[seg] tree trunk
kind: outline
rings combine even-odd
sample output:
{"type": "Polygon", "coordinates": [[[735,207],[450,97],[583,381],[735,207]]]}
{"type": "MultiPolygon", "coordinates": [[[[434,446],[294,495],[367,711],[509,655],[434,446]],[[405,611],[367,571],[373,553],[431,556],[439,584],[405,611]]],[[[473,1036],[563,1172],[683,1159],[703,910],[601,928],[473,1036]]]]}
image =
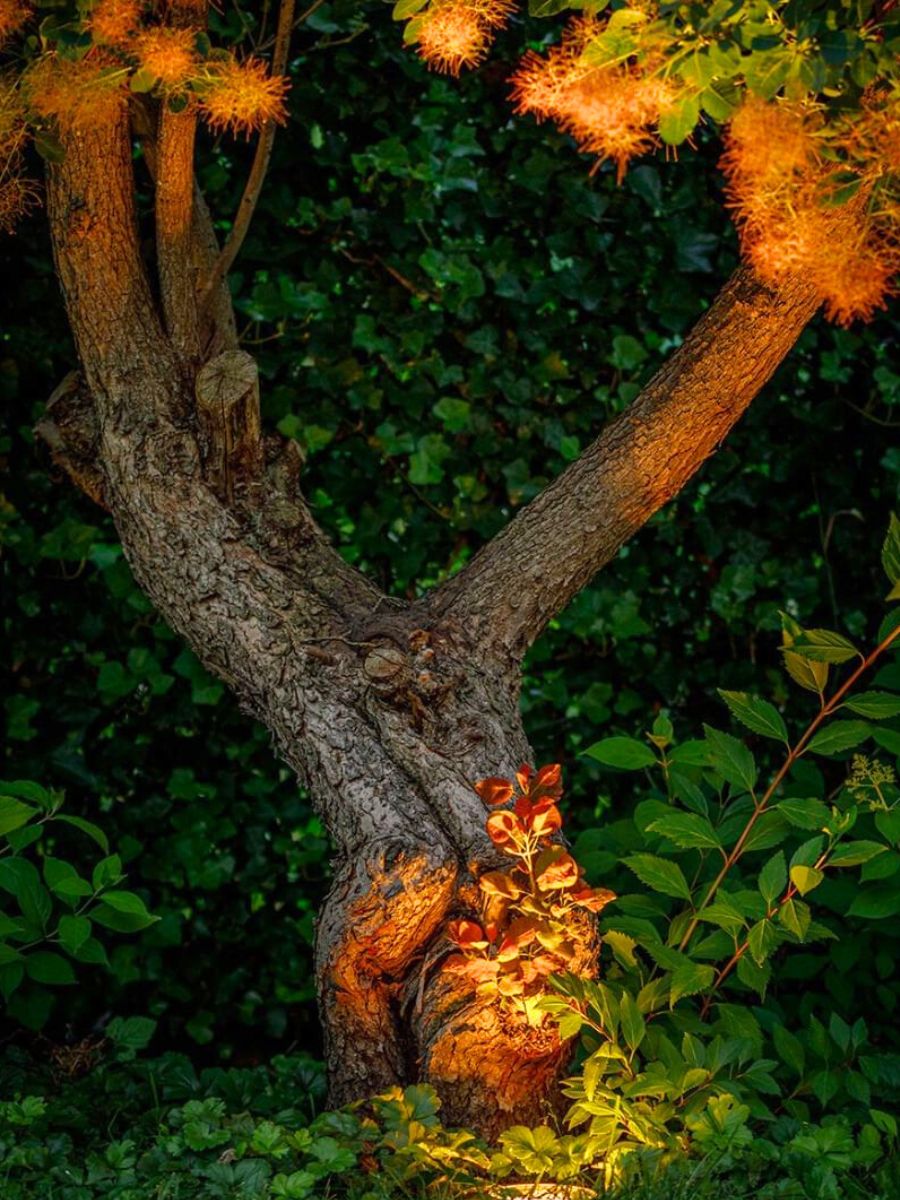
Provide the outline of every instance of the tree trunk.
{"type": "MultiPolygon", "coordinates": [[[[702,463],[782,359],[815,309],[814,291],[800,281],[776,295],[740,271],[679,353],[624,416],[459,576],[412,606],[390,599],[341,559],[315,524],[299,492],[299,459],[292,444],[259,435],[255,364],[238,349],[224,295],[205,310],[198,302],[217,253],[207,213],[198,197],[182,222],[171,197],[190,198],[192,135],[184,122],[155,122],[139,109],[147,161],[167,185],[156,205],[160,313],[137,244],[129,114],[124,106],[115,121],[67,138],[65,162],[49,169],[48,208],[57,267],[80,358],[84,384],[60,389],[41,428],[54,454],[76,480],[111,510],[134,573],[158,609],[210,669],[230,685],[242,706],[270,728],[282,755],[306,785],[336,847],[336,878],[318,921],[316,967],[333,1102],[342,1103],[399,1083],[427,1080],[439,1090],[446,1119],[493,1135],[510,1124],[537,1122],[558,1102],[557,1082],[568,1055],[551,1025],[534,1028],[499,1003],[478,1000],[466,979],[448,968],[447,921],[475,910],[477,874],[497,859],[484,830],[486,809],[471,785],[485,775],[510,775],[531,757],[518,710],[521,653],[547,620],[702,463]]],[[[577,930],[579,972],[597,971],[597,940],[588,922],[577,930]]]]}

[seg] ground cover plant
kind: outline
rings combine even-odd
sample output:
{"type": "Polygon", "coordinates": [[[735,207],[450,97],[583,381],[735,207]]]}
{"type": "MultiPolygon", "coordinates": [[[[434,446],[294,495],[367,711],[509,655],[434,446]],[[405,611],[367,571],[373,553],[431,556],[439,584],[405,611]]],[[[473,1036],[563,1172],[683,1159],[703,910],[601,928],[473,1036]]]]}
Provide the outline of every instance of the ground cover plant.
{"type": "MultiPolygon", "coordinates": [[[[883,593],[875,546],[897,500],[892,314],[842,330],[806,320],[818,304],[844,323],[885,300],[892,249],[891,115],[895,32],[891,6],[613,6],[575,27],[557,52],[546,20],[516,17],[479,73],[429,78],[377,7],[315,5],[294,36],[286,99],[274,10],[211,12],[207,34],[185,35],[200,18],[112,5],[33,14],[9,45],[13,141],[3,187],[29,201],[37,153],[50,163],[49,210],[32,210],[2,253],[22,292],[4,296],[2,386],[11,406],[4,621],[14,685],[6,702],[11,870],[2,974],[14,1044],[58,1065],[99,1065],[127,1019],[137,1042],[154,1025],[147,1060],[171,1047],[203,1065],[255,1065],[298,1044],[331,1057],[333,1102],[398,1087],[436,1085],[447,1126],[470,1125],[483,1137],[550,1119],[546,1101],[567,1072],[576,1000],[588,1041],[621,1025],[620,999],[682,970],[677,896],[640,896],[631,866],[671,852],[647,805],[687,802],[661,777],[609,759],[649,731],[662,760],[704,722],[722,727],[718,696],[764,692],[795,729],[775,630],[800,642],[825,626],[864,646],[883,593]],[[125,82],[139,240],[130,259],[165,337],[145,358],[101,335],[89,387],[70,376],[46,416],[43,400],[75,360],[51,286],[45,223],[93,255],[110,180],[52,206],[87,141],[77,122],[121,119],[125,82]],[[488,835],[477,779],[510,779],[524,762],[566,764],[566,828],[581,875],[551,846],[534,847],[570,891],[536,902],[488,835]],[[149,401],[133,428],[157,450],[187,429],[186,455],[143,477],[143,451],[120,478],[148,484],[167,514],[196,440],[178,531],[141,536],[131,522],[157,503],[108,495],[117,387],[149,401]],[[177,214],[157,168],[201,118],[196,169],[226,250],[184,283],[177,214]],[[221,580],[187,548],[199,534],[234,551],[237,575],[309,604],[284,624],[256,593],[229,611],[250,615],[244,661],[218,607],[221,580]],[[535,498],[558,476],[557,498],[594,462],[591,501],[613,524],[563,520],[533,546],[535,498]],[[596,581],[555,611],[718,443],[799,334],[797,349],[725,447],[596,581]],[[603,983],[591,1002],[560,993],[561,1040],[538,1008],[548,976],[567,966],[603,983]],[[151,430],[167,338],[174,348],[184,411],[151,430]],[[231,386],[247,443],[221,456],[210,398],[231,386]],[[493,582],[474,557],[520,507],[527,553],[480,557],[501,572],[493,582]],[[272,150],[273,120],[290,114],[251,226],[231,216],[272,150]],[[518,107],[551,118],[602,163],[596,171],[550,128],[510,119],[508,77],[517,73],[518,107]],[[722,199],[734,206],[746,261],[693,342],[689,332],[738,254],[722,199]],[[219,292],[212,343],[188,344],[237,248],[232,320],[219,292]],[[272,763],[268,732],[238,715],[225,684],[271,726],[306,787],[272,763]],[[278,701],[262,659],[288,633],[294,666],[278,701]],[[473,1048],[459,1044],[452,1016],[480,975],[473,1048]],[[487,900],[526,922],[503,952],[488,930],[487,900]],[[503,1044],[482,1094],[459,1079],[459,1064],[485,1065],[489,1044],[503,1044]],[[118,524],[55,479],[40,439],[118,524]],[[221,137],[223,127],[262,123],[261,151],[221,137]],[[752,157],[777,134],[797,151],[788,164],[752,157]],[[368,830],[369,789],[401,814],[368,830]],[[590,442],[601,422],[622,412],[622,444],[590,442]],[[634,458],[651,416],[666,454],[634,458]],[[714,364],[701,353],[721,315],[729,328],[714,364]],[[595,544],[572,574],[564,533],[595,544]],[[267,441],[255,443],[254,372],[256,358],[267,441]],[[653,142],[683,145],[677,166],[653,154],[653,142]],[[312,1001],[318,989],[330,1040],[323,1048],[312,1001]],[[352,997],[381,996],[373,1023],[352,997]],[[311,965],[315,913],[320,912],[317,986],[311,965]],[[389,943],[401,928],[417,929],[417,947],[389,943]],[[342,920],[362,955],[343,955],[342,920]],[[514,895],[482,895],[488,876],[514,895]],[[633,106],[638,92],[676,107],[633,106]],[[597,962],[593,918],[607,937],[597,962]],[[549,621],[522,668],[524,645],[549,621]],[[274,77],[258,65],[274,49],[274,77]]],[[[760,1052],[792,1012],[813,1031],[785,1120],[850,1121],[853,1168],[871,1191],[893,1135],[895,846],[843,871],[818,860],[836,837],[867,841],[896,758],[896,720],[864,712],[850,721],[881,729],[822,768],[817,749],[795,756],[806,816],[856,795],[864,834],[791,825],[770,849],[766,888],[789,871],[777,905],[692,929],[694,983],[715,970],[738,1008],[785,1007],[747,1040],[760,1052]],[[835,919],[854,934],[785,948],[785,915],[804,935],[835,919]],[[752,994],[775,952],[779,986],[752,994]],[[826,838],[813,862],[791,861],[801,845],[826,838]],[[797,868],[817,910],[807,927],[797,868]]],[[[476,5],[397,8],[425,57],[456,70],[467,58],[427,54],[448,15],[477,33],[476,60],[497,23],[476,5]]],[[[641,1043],[568,1100],[601,1107],[607,1073],[619,1089],[651,1050],[674,1073],[688,1062],[683,1029],[663,1056],[653,1041],[670,1017],[654,1013],[641,1043]]],[[[740,780],[685,761],[688,816],[719,823],[719,804],[748,805],[740,780]]],[[[134,334],[132,302],[96,280],[83,262],[68,283],[97,282],[98,319],[134,334]]],[[[680,846],[689,890],[719,853],[713,845],[680,846]]],[[[647,1117],[640,1138],[663,1156],[672,1129],[647,1117]]],[[[589,1112],[614,1146],[633,1135],[607,1113],[589,1112]]],[[[764,892],[742,849],[732,867],[748,891],[764,892]]],[[[704,1006],[705,991],[678,996],[673,1015],[704,1006]]],[[[760,772],[779,769],[750,727],[760,772]]],[[[730,1076],[705,1050],[695,1069],[730,1076]]],[[[810,1135],[781,1125],[774,1146],[810,1135]]]]}

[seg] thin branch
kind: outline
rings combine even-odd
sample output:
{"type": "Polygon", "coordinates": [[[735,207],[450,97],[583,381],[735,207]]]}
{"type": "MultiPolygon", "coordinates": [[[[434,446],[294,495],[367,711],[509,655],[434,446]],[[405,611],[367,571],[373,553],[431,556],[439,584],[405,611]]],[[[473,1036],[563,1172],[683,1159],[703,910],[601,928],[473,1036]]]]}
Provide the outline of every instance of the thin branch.
{"type": "MultiPolygon", "coordinates": [[[[216,290],[228,274],[243,244],[255,211],[269,165],[277,126],[275,121],[269,119],[262,127],[252,165],[231,230],[203,290],[199,306],[201,314],[205,313],[216,290]]],[[[271,71],[273,76],[284,75],[287,65],[294,10],[294,0],[281,0],[271,71]]]]}
{"type": "Polygon", "coordinates": [[[173,112],[167,102],[162,104],[158,132],[157,174],[155,193],[156,243],[160,289],[166,329],[177,350],[191,361],[199,358],[200,342],[196,287],[192,259],[194,214],[194,176],[193,163],[197,113],[191,106],[180,112],[173,112]]]}

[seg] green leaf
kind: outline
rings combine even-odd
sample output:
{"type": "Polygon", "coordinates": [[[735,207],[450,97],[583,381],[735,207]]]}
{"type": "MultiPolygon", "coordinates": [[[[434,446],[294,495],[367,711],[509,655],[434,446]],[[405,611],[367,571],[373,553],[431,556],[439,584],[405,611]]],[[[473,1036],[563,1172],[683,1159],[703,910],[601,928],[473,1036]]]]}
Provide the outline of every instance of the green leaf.
{"type": "Polygon", "coordinates": [[[738,962],[736,972],[738,979],[764,999],[768,984],[771,978],[771,964],[767,962],[761,965],[756,962],[751,956],[744,954],[738,962]]]}
{"type": "Polygon", "coordinates": [[[777,709],[769,701],[740,692],[726,691],[719,688],[719,695],[724,699],[734,716],[751,731],[787,743],[788,735],[784,721],[777,709]]]}
{"type": "Polygon", "coordinates": [[[783,660],[785,667],[792,679],[802,687],[820,695],[824,692],[828,680],[829,668],[827,664],[809,661],[791,650],[783,650],[783,660]]]}
{"type": "Polygon", "coordinates": [[[758,888],[770,909],[786,886],[788,878],[787,865],[783,851],[779,852],[770,858],[761,871],[758,878],[758,888]]]}
{"type": "Polygon", "coordinates": [[[887,847],[882,843],[864,840],[857,840],[838,846],[828,859],[828,865],[846,867],[859,865],[867,862],[886,851],[887,847]]]}
{"type": "Polygon", "coordinates": [[[790,832],[790,827],[782,815],[776,810],[770,810],[763,813],[749,834],[744,844],[744,851],[748,853],[754,851],[769,849],[782,843],[790,832]]]}
{"type": "Polygon", "coordinates": [[[711,848],[716,849],[721,847],[721,841],[709,820],[696,814],[674,813],[657,818],[647,826],[648,831],[656,832],[672,841],[680,848],[711,848]]]}
{"type": "Polygon", "coordinates": [[[35,809],[10,796],[0,795],[0,836],[4,835],[17,829],[26,824],[35,814],[35,809]]]}
{"type": "Polygon", "coordinates": [[[614,736],[593,744],[585,750],[584,754],[605,765],[627,770],[637,770],[656,765],[658,759],[647,745],[629,737],[614,736]]]}
{"type": "Polygon", "coordinates": [[[869,738],[872,733],[871,727],[864,721],[838,721],[833,722],[817,733],[807,745],[806,751],[825,756],[835,755],[856,747],[869,738]]]}
{"type": "Polygon", "coordinates": [[[46,984],[68,985],[76,983],[76,977],[70,963],[60,955],[50,951],[37,951],[25,957],[25,967],[27,975],[36,982],[46,984]]]}
{"type": "Polygon", "coordinates": [[[796,1074],[802,1078],[805,1070],[805,1053],[800,1040],[781,1025],[774,1025],[772,1032],[773,1042],[778,1053],[784,1062],[794,1070],[796,1074]]]}
{"type": "Polygon", "coordinates": [[[801,941],[805,939],[811,923],[811,915],[809,907],[803,901],[789,899],[780,906],[778,913],[778,917],[781,923],[801,941]]]}
{"type": "Polygon", "coordinates": [[[789,798],[778,802],[776,808],[792,825],[807,830],[820,830],[824,828],[830,817],[830,812],[826,805],[817,798],[789,798]]]}
{"type": "Polygon", "coordinates": [[[748,935],[748,946],[751,954],[757,965],[762,966],[777,947],[780,940],[778,932],[772,920],[765,918],[752,925],[748,935]]]}
{"type": "Polygon", "coordinates": [[[878,884],[872,887],[864,887],[859,891],[848,909],[848,915],[869,919],[881,919],[900,915],[900,889],[890,884],[878,884]]]}
{"type": "Polygon", "coordinates": [[[687,900],[691,900],[691,892],[681,868],[675,863],[650,854],[639,853],[630,855],[624,861],[626,866],[634,872],[643,883],[655,891],[677,898],[687,900]]]}
{"type": "Polygon", "coordinates": [[[699,912],[699,918],[717,925],[731,935],[735,936],[746,926],[746,919],[742,913],[728,898],[726,894],[720,891],[714,901],[699,912]]]}
{"type": "Polygon", "coordinates": [[[125,1018],[117,1017],[110,1021],[105,1031],[106,1036],[112,1041],[118,1052],[118,1057],[122,1059],[124,1050],[127,1058],[133,1058],[136,1051],[145,1049],[151,1040],[158,1024],[151,1018],[137,1016],[125,1018]]]}
{"type": "Polygon", "coordinates": [[[848,639],[833,631],[822,629],[803,630],[794,640],[792,648],[795,653],[810,662],[837,664],[845,662],[859,655],[859,651],[848,639]]]}
{"type": "Polygon", "coordinates": [[[102,900],[106,905],[120,913],[148,918],[148,923],[154,919],[148,911],[144,902],[139,896],[132,892],[121,890],[112,890],[103,893],[102,900]]]}
{"type": "Polygon", "coordinates": [[[92,884],[95,891],[118,882],[122,877],[122,865],[119,855],[114,854],[106,857],[96,864],[92,873],[92,884]]]}
{"type": "Polygon", "coordinates": [[[13,781],[0,781],[0,796],[10,796],[36,806],[46,811],[50,811],[58,801],[53,795],[40,785],[30,780],[17,780],[13,781]]]}
{"type": "Polygon", "coordinates": [[[658,129],[662,141],[668,145],[677,146],[684,142],[694,129],[698,122],[700,105],[699,95],[695,93],[686,95],[680,102],[668,107],[659,120],[658,129]]]}
{"type": "Polygon", "coordinates": [[[102,903],[96,908],[91,910],[91,918],[99,924],[116,932],[131,933],[141,931],[160,919],[145,912],[125,912],[102,903]]]}
{"type": "Polygon", "coordinates": [[[824,873],[815,867],[799,865],[795,865],[790,868],[790,880],[803,897],[820,884],[824,878],[824,873]]]}
{"type": "Polygon", "coordinates": [[[900,581],[900,520],[896,514],[892,513],[890,519],[888,531],[882,549],[882,563],[891,585],[897,585],[900,581]]]}
{"type": "Polygon", "coordinates": [[[715,978],[715,967],[689,962],[681,965],[672,972],[670,987],[670,1007],[674,1006],[679,999],[708,990],[715,978]]]}
{"type": "Polygon", "coordinates": [[[646,1030],[645,1022],[637,1003],[630,993],[624,992],[620,1000],[620,1007],[619,1011],[622,1034],[628,1046],[632,1051],[636,1050],[643,1040],[646,1030]]]}
{"type": "Polygon", "coordinates": [[[426,6],[427,0],[397,0],[392,9],[392,19],[397,21],[401,20],[405,20],[414,15],[426,6]]]}
{"type": "Polygon", "coordinates": [[[108,840],[104,832],[93,823],[82,818],[68,815],[57,815],[55,819],[78,829],[90,837],[98,844],[106,855],[109,849],[108,840]]]}
{"type": "Polygon", "coordinates": [[[60,943],[67,952],[74,955],[84,944],[91,935],[91,922],[87,917],[65,915],[59,919],[58,932],[60,943]]]}
{"type": "Polygon", "coordinates": [[[877,691],[868,691],[851,697],[842,706],[861,716],[876,720],[885,719],[900,715],[900,695],[877,691]]]}
{"type": "Polygon", "coordinates": [[[758,774],[756,764],[752,754],[742,742],[731,735],[704,725],[705,738],[709,746],[709,764],[723,779],[734,787],[751,792],[755,786],[758,774]]]}

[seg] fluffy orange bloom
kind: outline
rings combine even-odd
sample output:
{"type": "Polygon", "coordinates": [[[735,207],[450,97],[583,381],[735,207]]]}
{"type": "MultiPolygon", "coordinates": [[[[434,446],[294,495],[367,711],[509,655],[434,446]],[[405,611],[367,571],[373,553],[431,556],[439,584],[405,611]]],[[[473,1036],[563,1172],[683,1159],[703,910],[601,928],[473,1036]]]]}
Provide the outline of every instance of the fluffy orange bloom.
{"type": "Polygon", "coordinates": [[[196,72],[197,56],[195,45],[196,31],[185,28],[174,28],[166,26],[155,26],[140,33],[133,41],[133,53],[137,58],[141,69],[165,87],[173,88],[182,85],[196,72]]]}
{"type": "MultiPolygon", "coordinates": [[[[18,173],[10,174],[5,179],[0,172],[0,231],[11,233],[20,219],[40,203],[40,192],[35,182],[18,173]]],[[[17,172],[22,164],[16,164],[17,172]]]]}
{"type": "Polygon", "coordinates": [[[89,128],[111,119],[124,101],[124,73],[105,63],[102,59],[89,56],[80,60],[64,59],[52,53],[40,57],[24,78],[24,83],[28,104],[40,117],[55,118],[61,131],[65,133],[81,128],[89,128]]]}
{"type": "MultiPolygon", "coordinates": [[[[887,126],[866,130],[872,115],[866,112],[846,127],[826,128],[816,107],[783,101],[767,102],[749,97],[730,123],[722,163],[726,176],[729,202],[734,211],[744,255],[764,281],[776,285],[792,274],[801,275],[816,285],[828,318],[846,326],[855,319],[869,319],[890,293],[900,261],[891,215],[874,204],[831,205],[836,185],[834,151],[839,153],[838,163],[856,173],[863,189],[871,189],[871,179],[888,168],[883,160],[868,171],[865,154],[878,155],[871,147],[871,137],[882,135],[887,126]],[[824,139],[828,138],[829,153],[823,153],[824,139]]],[[[846,184],[846,174],[838,173],[838,183],[846,184]]]]}
{"type": "Polygon", "coordinates": [[[0,0],[0,44],[22,29],[27,21],[31,14],[31,6],[18,0],[0,0]]]}
{"type": "Polygon", "coordinates": [[[251,58],[241,63],[231,60],[210,65],[210,74],[199,90],[201,108],[204,118],[213,129],[249,133],[271,120],[283,124],[288,116],[284,98],[290,82],[284,77],[270,77],[266,64],[259,59],[251,58]]]}
{"type": "Polygon", "coordinates": [[[463,67],[474,67],[482,61],[495,31],[505,24],[513,8],[512,0],[432,0],[428,7],[410,22],[409,33],[424,61],[438,71],[458,75],[463,67]]]}
{"type": "Polygon", "coordinates": [[[591,41],[603,28],[602,23],[589,18],[573,20],[560,44],[543,56],[533,53],[527,53],[513,79],[513,98],[518,111],[532,113],[540,119],[548,118],[574,137],[582,150],[615,162],[620,181],[629,162],[657,144],[655,129],[661,116],[676,101],[678,93],[674,84],[653,74],[649,68],[628,64],[591,66],[583,55],[591,41]]]}
{"type": "Polygon", "coordinates": [[[130,36],[140,25],[142,3],[138,0],[99,0],[92,9],[88,18],[87,27],[95,43],[105,45],[118,46],[127,42],[130,36]]]}
{"type": "Polygon", "coordinates": [[[888,296],[896,290],[893,282],[900,265],[897,255],[886,244],[878,245],[870,240],[857,246],[851,246],[846,253],[831,253],[821,256],[816,268],[816,282],[825,303],[825,314],[828,319],[845,326],[857,319],[870,320],[877,309],[884,307],[888,296]]]}

